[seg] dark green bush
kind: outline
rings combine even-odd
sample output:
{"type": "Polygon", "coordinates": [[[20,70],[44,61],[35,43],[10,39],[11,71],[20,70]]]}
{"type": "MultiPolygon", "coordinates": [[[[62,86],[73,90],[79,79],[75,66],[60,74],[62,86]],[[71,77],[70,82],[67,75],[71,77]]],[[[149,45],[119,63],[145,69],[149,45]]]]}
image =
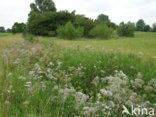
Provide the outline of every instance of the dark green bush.
{"type": "Polygon", "coordinates": [[[64,26],[62,26],[58,27],[57,31],[58,37],[65,39],[69,39],[72,40],[73,39],[82,37],[84,32],[84,29],[80,27],[76,28],[75,28],[71,22],[69,22],[64,26]]]}
{"type": "Polygon", "coordinates": [[[117,34],[120,36],[133,37],[134,35],[135,28],[133,24],[131,23],[127,23],[126,25],[123,21],[122,23],[120,23],[119,27],[117,29],[117,34]]]}
{"type": "Polygon", "coordinates": [[[90,31],[90,35],[93,37],[96,37],[102,39],[107,39],[111,38],[111,37],[113,33],[113,29],[108,27],[105,23],[101,23],[97,25],[90,31]]]}
{"type": "Polygon", "coordinates": [[[89,37],[89,31],[95,26],[95,22],[93,20],[82,15],[77,15],[76,14],[75,19],[73,23],[75,27],[83,27],[84,29],[84,35],[85,37],[89,37]]]}
{"type": "Polygon", "coordinates": [[[45,12],[41,13],[35,12],[31,12],[29,15],[27,28],[28,32],[34,35],[47,36],[56,36],[56,31],[58,26],[61,25],[65,25],[67,22],[75,20],[74,19],[74,14],[67,11],[61,11],[57,12],[45,12]]]}

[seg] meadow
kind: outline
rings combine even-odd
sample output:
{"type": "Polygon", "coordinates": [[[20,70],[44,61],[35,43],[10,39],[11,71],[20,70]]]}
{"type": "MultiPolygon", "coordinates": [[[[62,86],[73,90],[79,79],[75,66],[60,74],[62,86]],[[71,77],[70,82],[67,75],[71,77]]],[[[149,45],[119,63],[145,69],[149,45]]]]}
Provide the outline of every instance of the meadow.
{"type": "Polygon", "coordinates": [[[0,117],[10,116],[13,117],[60,117],[74,117],[78,116],[95,117],[97,116],[102,117],[119,117],[121,116],[126,117],[131,115],[122,114],[123,109],[123,105],[130,109],[131,105],[152,108],[156,109],[156,33],[136,32],[134,38],[121,37],[117,39],[106,40],[94,39],[78,39],[72,41],[49,37],[35,37],[38,41],[32,43],[25,41],[23,36],[19,34],[18,35],[6,34],[0,34],[0,79],[0,117]]]}

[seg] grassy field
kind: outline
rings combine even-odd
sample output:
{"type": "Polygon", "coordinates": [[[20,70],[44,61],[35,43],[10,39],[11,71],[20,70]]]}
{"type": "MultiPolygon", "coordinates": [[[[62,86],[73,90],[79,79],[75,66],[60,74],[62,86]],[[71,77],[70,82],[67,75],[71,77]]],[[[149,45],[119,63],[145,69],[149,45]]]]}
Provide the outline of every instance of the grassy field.
{"type": "Polygon", "coordinates": [[[16,35],[0,36],[0,51],[4,50],[0,55],[1,56],[0,73],[0,117],[53,117],[72,117],[76,116],[85,117],[93,117],[97,116],[102,117],[106,116],[107,117],[119,116],[128,117],[122,114],[122,107],[123,105],[129,108],[133,105],[137,107],[139,106],[150,107],[156,109],[154,104],[156,103],[156,37],[156,33],[150,33],[136,32],[136,36],[133,38],[120,37],[119,39],[104,40],[92,39],[80,39],[72,41],[59,39],[55,38],[37,37],[39,41],[32,43],[25,41],[21,35],[16,35]]]}
{"type": "Polygon", "coordinates": [[[144,56],[152,56],[150,57],[156,56],[156,33],[152,33],[136,32],[135,37],[133,38],[126,38],[122,37],[118,39],[106,40],[98,40],[92,39],[88,40],[88,39],[79,40],[75,41],[61,40],[56,39],[55,42],[58,45],[62,47],[76,49],[79,45],[80,51],[82,48],[82,50],[91,48],[97,50],[97,51],[112,50],[116,50],[125,53],[135,53],[137,54],[142,53],[146,55],[144,56]]]}

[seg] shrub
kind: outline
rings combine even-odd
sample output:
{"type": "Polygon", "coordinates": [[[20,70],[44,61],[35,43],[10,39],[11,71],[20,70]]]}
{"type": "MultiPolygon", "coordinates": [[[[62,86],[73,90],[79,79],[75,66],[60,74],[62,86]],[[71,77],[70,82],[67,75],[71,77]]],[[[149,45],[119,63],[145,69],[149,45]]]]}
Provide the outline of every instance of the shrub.
{"type": "Polygon", "coordinates": [[[85,37],[89,37],[89,31],[95,26],[95,22],[93,20],[82,15],[77,15],[76,14],[75,19],[73,23],[75,27],[83,27],[84,29],[84,35],[85,37]]]}
{"type": "Polygon", "coordinates": [[[133,24],[131,23],[127,23],[126,25],[123,21],[122,23],[120,23],[119,27],[117,29],[117,34],[120,36],[133,37],[134,35],[135,28],[133,24]]]}
{"type": "Polygon", "coordinates": [[[105,23],[103,23],[96,25],[90,32],[90,34],[91,36],[103,39],[107,39],[111,37],[113,33],[113,29],[108,27],[105,23]]]}
{"type": "Polygon", "coordinates": [[[65,39],[69,39],[72,40],[73,39],[82,37],[84,32],[84,29],[80,27],[76,28],[75,28],[71,22],[69,22],[64,26],[62,26],[58,27],[57,31],[58,37],[65,39]]]}
{"type": "Polygon", "coordinates": [[[35,36],[31,34],[25,34],[27,33],[23,34],[25,40],[31,42],[31,43],[36,42],[37,42],[38,38],[37,40],[37,36],[36,38],[35,36]]]}

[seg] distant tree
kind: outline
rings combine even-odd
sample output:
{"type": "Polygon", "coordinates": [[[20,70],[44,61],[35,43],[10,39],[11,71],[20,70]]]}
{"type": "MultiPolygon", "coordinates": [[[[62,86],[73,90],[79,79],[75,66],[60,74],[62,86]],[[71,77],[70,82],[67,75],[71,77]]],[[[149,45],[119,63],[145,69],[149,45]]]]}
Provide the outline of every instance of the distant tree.
{"type": "Polygon", "coordinates": [[[139,31],[144,31],[145,25],[146,25],[143,19],[140,19],[136,24],[136,30],[139,31]]]}
{"type": "Polygon", "coordinates": [[[110,21],[108,16],[104,14],[100,14],[100,16],[99,14],[96,20],[98,22],[109,22],[110,21]]]}
{"type": "Polygon", "coordinates": [[[115,23],[111,22],[105,22],[108,27],[115,29],[117,28],[117,25],[115,23]]]}
{"type": "Polygon", "coordinates": [[[144,30],[146,32],[152,31],[151,30],[151,29],[150,25],[145,25],[144,30]]]}
{"type": "Polygon", "coordinates": [[[55,3],[51,0],[35,0],[35,3],[31,3],[30,6],[32,12],[42,12],[40,13],[45,12],[50,12],[48,11],[55,12],[56,10],[55,3]]]}
{"type": "Polygon", "coordinates": [[[5,31],[8,33],[11,33],[12,31],[13,30],[9,28],[5,31]]]}
{"type": "Polygon", "coordinates": [[[5,29],[2,25],[0,28],[0,33],[4,33],[5,31],[5,29]]]}
{"type": "Polygon", "coordinates": [[[89,31],[95,26],[95,22],[91,19],[88,18],[83,15],[77,15],[75,16],[74,25],[76,27],[83,27],[84,29],[84,36],[88,37],[89,35],[89,31]]]}
{"type": "Polygon", "coordinates": [[[18,33],[23,33],[24,32],[26,28],[26,24],[22,23],[16,23],[18,22],[14,23],[14,25],[12,27],[12,33],[15,33],[13,34],[18,33]]]}
{"type": "Polygon", "coordinates": [[[156,23],[154,23],[152,29],[153,32],[156,32],[156,23]]]}
{"type": "Polygon", "coordinates": [[[128,23],[126,24],[123,22],[122,21],[117,29],[117,34],[120,36],[133,37],[134,35],[135,28],[133,24],[132,23],[128,23]]]}

